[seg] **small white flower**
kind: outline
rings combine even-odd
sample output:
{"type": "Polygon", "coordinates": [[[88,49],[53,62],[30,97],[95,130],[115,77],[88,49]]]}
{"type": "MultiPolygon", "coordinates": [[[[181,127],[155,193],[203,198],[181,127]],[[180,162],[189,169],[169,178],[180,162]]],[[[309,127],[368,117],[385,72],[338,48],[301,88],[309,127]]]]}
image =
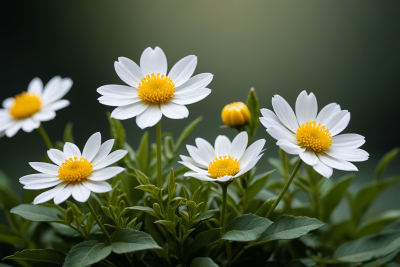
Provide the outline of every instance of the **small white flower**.
{"type": "Polygon", "coordinates": [[[140,68],[136,63],[129,59],[124,57],[118,57],[119,61],[114,64],[115,69],[119,77],[130,86],[116,85],[106,85],[97,89],[97,92],[104,96],[99,98],[99,102],[105,105],[114,106],[118,107],[112,112],[111,117],[121,120],[136,117],[136,123],[142,129],[153,126],[161,119],[162,115],[172,119],[180,119],[188,117],[189,112],[185,105],[191,104],[200,101],[210,94],[211,90],[205,87],[212,81],[213,75],[209,73],[204,73],[191,77],[195,70],[197,63],[197,56],[191,55],[183,58],[175,64],[167,75],[167,60],[163,51],[158,46],[154,50],[148,46],[141,55],[140,64],[140,68]]]}
{"type": "Polygon", "coordinates": [[[201,138],[195,139],[197,147],[187,145],[187,149],[191,157],[181,156],[182,161],[180,163],[193,170],[184,174],[187,177],[193,177],[203,181],[224,182],[234,179],[244,174],[253,168],[262,156],[261,152],[265,144],[265,140],[263,139],[258,140],[246,149],[248,142],[248,136],[247,132],[242,132],[236,136],[232,142],[225,136],[219,135],[215,141],[215,150],[209,142],[201,138]]]}
{"type": "Polygon", "coordinates": [[[38,78],[34,78],[30,83],[27,91],[20,94],[13,98],[8,98],[4,100],[2,104],[4,109],[0,109],[0,135],[4,131],[6,136],[10,137],[14,136],[21,128],[26,132],[30,132],[40,126],[40,121],[48,121],[55,118],[56,113],[54,112],[69,105],[69,100],[60,100],[70,89],[73,83],[70,78],[62,78],[59,76],[55,76],[49,81],[43,89],[43,82],[38,78]]]}
{"type": "Polygon", "coordinates": [[[97,193],[103,193],[112,190],[111,185],[105,181],[115,176],[124,170],[124,168],[115,166],[111,167],[107,167],[124,157],[128,152],[124,150],[116,150],[110,154],[114,143],[114,139],[109,140],[101,144],[101,137],[100,133],[94,133],[88,140],[84,148],[82,154],[77,146],[69,142],[65,143],[63,151],[56,149],[50,149],[47,153],[49,157],[56,165],[47,163],[34,162],[30,163],[30,166],[41,173],[28,175],[20,178],[20,183],[25,184],[24,189],[38,190],[55,186],[54,188],[39,195],[35,199],[33,204],[38,204],[46,202],[54,198],[54,203],[59,204],[63,202],[72,195],[75,200],[80,202],[84,202],[88,200],[91,191],[97,193]]]}
{"type": "Polygon", "coordinates": [[[346,110],[342,110],[338,104],[332,103],[327,105],[317,114],[318,109],[316,97],[312,92],[308,96],[306,91],[302,91],[298,97],[296,103],[296,115],[285,99],[276,94],[272,99],[272,103],[275,113],[267,109],[261,109],[262,117],[260,119],[261,123],[266,127],[269,134],[279,142],[275,143],[283,150],[289,154],[298,155],[308,165],[313,166],[314,170],[329,179],[333,172],[333,168],[345,171],[358,171],[357,167],[348,161],[359,162],[367,160],[370,155],[365,151],[358,148],[365,143],[365,138],[357,134],[345,134],[339,135],[347,126],[350,120],[350,113],[346,110]]]}

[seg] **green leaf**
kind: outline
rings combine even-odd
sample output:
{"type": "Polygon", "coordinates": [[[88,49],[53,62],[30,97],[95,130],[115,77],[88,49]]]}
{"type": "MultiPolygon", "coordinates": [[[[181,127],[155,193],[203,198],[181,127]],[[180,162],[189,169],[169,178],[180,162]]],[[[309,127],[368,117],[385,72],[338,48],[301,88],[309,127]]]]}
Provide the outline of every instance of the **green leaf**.
{"type": "Polygon", "coordinates": [[[145,212],[158,219],[161,219],[158,215],[153,208],[142,206],[134,206],[132,207],[128,207],[124,209],[129,210],[136,210],[145,212]]]}
{"type": "Polygon", "coordinates": [[[332,260],[326,261],[329,263],[352,262],[354,263],[359,262],[363,262],[372,260],[387,256],[396,250],[400,248],[400,232],[396,232],[394,233],[389,233],[373,235],[366,236],[360,239],[350,242],[344,244],[339,247],[334,253],[332,260]]]}
{"type": "Polygon", "coordinates": [[[111,235],[112,247],[112,252],[119,254],[139,251],[155,249],[162,249],[154,240],[149,234],[139,231],[131,229],[126,228],[117,230],[111,235]]]}
{"type": "Polygon", "coordinates": [[[172,160],[174,156],[174,147],[173,138],[170,136],[166,136],[164,139],[164,144],[163,151],[165,156],[168,160],[172,160]]]}
{"type": "Polygon", "coordinates": [[[225,233],[221,239],[224,240],[243,242],[248,242],[253,241],[259,238],[260,236],[273,222],[265,218],[261,217],[251,214],[245,214],[234,219],[227,225],[225,229],[225,233]]]}
{"type": "Polygon", "coordinates": [[[200,116],[189,124],[189,125],[185,127],[178,139],[175,145],[174,150],[174,154],[177,151],[184,141],[194,128],[203,118],[200,116]]]}
{"type": "Polygon", "coordinates": [[[270,198],[266,200],[263,204],[257,211],[255,214],[256,215],[261,217],[265,217],[268,212],[277,198],[276,197],[274,198],[270,198]]]}
{"type": "Polygon", "coordinates": [[[114,146],[114,148],[119,149],[123,148],[125,140],[125,130],[122,124],[119,120],[112,118],[111,117],[109,112],[107,112],[107,116],[110,124],[110,134],[113,139],[115,139],[114,146]]]}
{"type": "Polygon", "coordinates": [[[14,267],[12,266],[7,264],[1,263],[0,262],[0,267],[14,267]]]}
{"type": "Polygon", "coordinates": [[[141,139],[141,141],[137,150],[137,154],[136,157],[139,164],[140,170],[144,173],[148,172],[147,171],[148,161],[148,130],[147,132],[146,130],[141,139]]]}
{"type": "Polygon", "coordinates": [[[63,142],[65,143],[67,142],[74,143],[74,140],[72,132],[73,124],[70,122],[69,121],[66,125],[63,136],[63,142]]]}
{"type": "Polygon", "coordinates": [[[247,191],[248,197],[248,199],[250,199],[257,195],[257,193],[264,189],[268,180],[270,176],[275,170],[272,170],[256,176],[250,184],[247,191]]]}
{"type": "Polygon", "coordinates": [[[213,262],[211,258],[205,257],[201,257],[193,259],[192,263],[191,263],[190,267],[218,267],[218,265],[213,262]]]}
{"type": "Polygon", "coordinates": [[[189,245],[186,250],[185,255],[189,255],[194,253],[196,252],[207,245],[219,239],[220,235],[220,228],[215,228],[202,232],[200,232],[192,241],[189,245]]]}
{"type": "Polygon", "coordinates": [[[9,259],[12,260],[27,260],[52,263],[63,265],[66,256],[62,253],[61,252],[54,249],[48,248],[44,248],[46,249],[27,249],[20,252],[15,252],[15,254],[3,258],[3,260],[9,259]]]}
{"type": "Polygon", "coordinates": [[[149,185],[151,184],[149,179],[145,174],[138,170],[134,170],[135,173],[138,180],[140,184],[145,185],[149,185]]]}
{"type": "Polygon", "coordinates": [[[390,151],[382,157],[377,166],[375,172],[376,180],[379,181],[383,173],[387,166],[397,155],[399,151],[399,148],[394,148],[394,149],[390,151]]]}
{"type": "Polygon", "coordinates": [[[96,263],[106,258],[112,252],[112,247],[105,243],[101,243],[97,241],[85,241],[74,246],[68,253],[64,263],[63,267],[81,267],[88,266],[92,264],[96,263]]]}
{"type": "Polygon", "coordinates": [[[146,184],[148,185],[140,185],[134,188],[137,189],[148,192],[149,193],[154,195],[158,195],[159,190],[161,190],[156,187],[157,186],[150,184],[146,184]]]}
{"type": "Polygon", "coordinates": [[[175,182],[175,177],[173,168],[171,168],[168,184],[168,196],[169,200],[168,202],[169,204],[174,197],[174,194],[177,187],[177,184],[175,182]]]}
{"type": "Polygon", "coordinates": [[[258,99],[255,93],[255,92],[254,88],[251,88],[249,92],[248,98],[246,104],[250,111],[251,116],[249,122],[249,126],[250,130],[248,134],[249,134],[250,138],[251,139],[254,134],[259,126],[260,122],[259,120],[260,114],[260,107],[258,99]]]}
{"type": "Polygon", "coordinates": [[[2,171],[0,169],[0,188],[9,188],[10,186],[10,181],[6,174],[2,171]]]}
{"type": "Polygon", "coordinates": [[[375,216],[372,219],[368,220],[362,224],[361,224],[357,230],[357,236],[360,237],[367,235],[374,234],[378,233],[380,231],[386,226],[399,219],[400,217],[400,210],[390,210],[392,211],[387,211],[379,215],[375,216]]]}
{"type": "Polygon", "coordinates": [[[18,198],[12,191],[7,188],[1,188],[0,186],[0,209],[5,209],[3,208],[10,209],[20,204],[21,202],[18,198]]]}
{"type": "Polygon", "coordinates": [[[212,209],[214,210],[209,210],[201,214],[197,217],[196,216],[196,221],[203,221],[208,219],[212,217],[220,211],[217,209],[212,209]]]}
{"type": "Polygon", "coordinates": [[[284,170],[282,164],[282,163],[278,158],[270,157],[267,159],[270,164],[280,173],[278,174],[284,175],[284,170]]]}
{"type": "Polygon", "coordinates": [[[307,217],[296,217],[289,215],[282,215],[264,232],[262,234],[255,245],[258,245],[270,241],[277,240],[294,239],[302,236],[313,230],[323,227],[324,223],[316,219],[307,217]]]}
{"type": "Polygon", "coordinates": [[[350,174],[352,175],[347,175],[341,178],[328,190],[326,192],[320,199],[320,208],[319,210],[320,218],[322,221],[326,221],[330,218],[329,217],[335,208],[340,202],[343,198],[349,186],[354,178],[354,174],[350,174]]]}
{"type": "Polygon", "coordinates": [[[314,260],[308,258],[305,258],[301,259],[297,259],[293,260],[287,265],[284,267],[312,267],[317,266],[317,265],[314,260]]]}
{"type": "Polygon", "coordinates": [[[22,204],[10,210],[11,213],[16,214],[28,220],[34,221],[47,222],[58,221],[61,219],[57,216],[59,215],[63,215],[59,210],[55,208],[37,205],[26,204],[22,204]]]}

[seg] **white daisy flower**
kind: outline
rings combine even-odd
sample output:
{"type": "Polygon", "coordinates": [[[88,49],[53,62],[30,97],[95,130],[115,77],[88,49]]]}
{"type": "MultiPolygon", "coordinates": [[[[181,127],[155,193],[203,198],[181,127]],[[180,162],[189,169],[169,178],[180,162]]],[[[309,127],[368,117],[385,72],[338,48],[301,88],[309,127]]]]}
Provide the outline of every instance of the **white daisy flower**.
{"type": "Polygon", "coordinates": [[[193,170],[184,174],[187,177],[193,177],[203,181],[224,182],[234,179],[244,174],[253,168],[262,156],[261,152],[265,144],[265,140],[263,139],[258,140],[246,149],[248,142],[248,136],[247,132],[241,132],[236,136],[232,142],[225,136],[219,135],[215,141],[215,148],[208,142],[200,137],[195,140],[197,147],[187,145],[187,149],[191,157],[184,156],[180,156],[183,161],[178,162],[193,170]]]}
{"type": "Polygon", "coordinates": [[[111,167],[106,167],[122,159],[128,152],[124,150],[116,150],[110,154],[114,143],[114,139],[109,140],[101,144],[101,137],[100,133],[94,133],[88,140],[84,148],[82,153],[76,145],[69,142],[65,143],[63,151],[56,149],[50,149],[47,153],[49,157],[56,165],[47,163],[35,162],[30,163],[30,166],[41,173],[28,175],[20,178],[20,183],[25,184],[24,189],[38,190],[55,186],[54,188],[39,195],[34,199],[33,204],[38,204],[46,202],[54,198],[54,203],[59,204],[65,201],[72,195],[75,200],[81,202],[86,202],[90,196],[90,192],[101,193],[107,192],[112,189],[111,185],[105,181],[115,176],[124,170],[124,168],[115,166],[111,167]]]}
{"type": "Polygon", "coordinates": [[[343,134],[339,135],[347,126],[350,120],[350,113],[346,110],[342,110],[338,104],[334,103],[326,105],[317,115],[318,107],[316,97],[312,92],[308,96],[306,91],[302,91],[296,100],[296,115],[285,99],[276,94],[272,99],[272,103],[275,113],[267,109],[261,109],[262,116],[260,119],[261,123],[266,127],[269,134],[279,142],[275,143],[283,150],[289,154],[299,155],[303,162],[313,167],[315,171],[328,178],[333,174],[333,168],[345,171],[358,171],[357,167],[350,162],[359,162],[367,160],[370,155],[365,151],[358,148],[365,143],[365,138],[357,134],[343,134]]]}
{"type": "Polygon", "coordinates": [[[167,75],[167,60],[163,51],[158,46],[154,50],[148,46],[141,55],[140,64],[140,68],[136,63],[129,59],[124,57],[118,57],[119,61],[114,64],[118,76],[129,86],[117,85],[106,85],[97,89],[97,92],[104,96],[99,98],[99,102],[105,105],[114,106],[118,107],[112,112],[111,117],[121,120],[136,117],[137,125],[142,129],[153,126],[161,119],[162,115],[172,119],[180,119],[188,117],[189,112],[185,105],[191,104],[200,101],[211,93],[211,90],[205,87],[212,81],[213,75],[209,73],[204,73],[191,77],[195,70],[197,63],[197,56],[191,55],[183,58],[175,64],[167,75]]]}
{"type": "Polygon", "coordinates": [[[43,89],[43,82],[38,78],[34,78],[30,83],[27,91],[20,94],[13,98],[8,98],[4,100],[2,104],[4,109],[0,109],[0,133],[4,131],[6,136],[10,137],[14,136],[21,128],[26,132],[30,132],[40,126],[40,121],[48,121],[56,117],[56,113],[54,112],[69,105],[69,100],[60,100],[70,89],[73,83],[70,78],[62,78],[59,76],[55,76],[49,81],[43,89]]]}

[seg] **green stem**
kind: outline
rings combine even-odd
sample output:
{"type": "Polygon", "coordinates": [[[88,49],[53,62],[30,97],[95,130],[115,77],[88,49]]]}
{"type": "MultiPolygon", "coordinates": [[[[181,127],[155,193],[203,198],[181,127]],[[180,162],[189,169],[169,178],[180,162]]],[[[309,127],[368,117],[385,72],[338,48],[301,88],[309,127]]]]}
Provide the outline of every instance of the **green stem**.
{"type": "Polygon", "coordinates": [[[283,189],[274,203],[270,209],[268,213],[265,217],[266,218],[270,217],[269,216],[275,209],[285,194],[290,185],[294,178],[302,163],[302,160],[299,160],[289,179],[285,185],[283,189]]]}
{"type": "Polygon", "coordinates": [[[111,239],[108,233],[101,222],[100,221],[98,217],[90,203],[89,201],[90,200],[86,201],[86,203],[89,208],[89,209],[91,212],[97,223],[103,232],[107,237],[111,245],[111,239]]]}
{"type": "Polygon", "coordinates": [[[226,183],[220,183],[219,185],[221,186],[222,190],[222,206],[221,211],[220,224],[221,230],[220,235],[222,238],[222,236],[224,232],[225,220],[226,202],[227,196],[227,192],[228,184],[226,183]]]}
{"type": "Polygon", "coordinates": [[[158,188],[162,189],[162,181],[161,158],[161,119],[157,124],[156,128],[157,134],[157,186],[158,188]]]}
{"type": "Polygon", "coordinates": [[[103,259],[102,261],[103,261],[109,265],[107,266],[116,267],[116,265],[115,265],[111,262],[107,260],[103,259]]]}
{"type": "Polygon", "coordinates": [[[53,145],[50,139],[42,125],[41,123],[38,129],[37,129],[39,133],[44,141],[48,149],[54,148],[53,147],[53,145]]]}
{"type": "Polygon", "coordinates": [[[14,222],[14,221],[10,213],[6,208],[4,211],[4,212],[9,223],[12,228],[15,232],[16,234],[20,235],[20,233],[14,222]]]}
{"type": "Polygon", "coordinates": [[[228,265],[229,266],[230,266],[236,262],[247,249],[248,247],[249,246],[245,246],[235,257],[228,265]]]}
{"type": "Polygon", "coordinates": [[[71,224],[69,226],[76,231],[83,237],[87,240],[90,241],[89,237],[80,230],[78,225],[76,226],[78,227],[76,227],[71,224]]]}
{"type": "Polygon", "coordinates": [[[284,180],[286,183],[288,176],[288,166],[286,157],[286,153],[281,149],[280,150],[280,155],[282,163],[284,174],[284,180]]]}
{"type": "Polygon", "coordinates": [[[229,241],[227,241],[225,242],[226,246],[227,255],[228,261],[228,265],[232,260],[232,254],[231,245],[229,241]]]}
{"type": "Polygon", "coordinates": [[[125,255],[130,265],[130,266],[134,267],[133,261],[132,260],[129,256],[128,253],[125,253],[125,255]]]}

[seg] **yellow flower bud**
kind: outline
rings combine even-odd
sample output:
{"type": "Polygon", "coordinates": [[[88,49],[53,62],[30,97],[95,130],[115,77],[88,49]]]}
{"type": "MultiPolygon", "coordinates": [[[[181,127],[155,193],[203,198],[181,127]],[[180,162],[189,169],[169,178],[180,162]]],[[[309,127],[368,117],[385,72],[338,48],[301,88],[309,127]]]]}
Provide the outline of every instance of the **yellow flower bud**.
{"type": "Polygon", "coordinates": [[[225,106],[222,111],[221,116],[222,119],[225,124],[231,127],[238,127],[243,125],[250,120],[250,112],[248,108],[245,103],[239,102],[235,102],[225,106]]]}

